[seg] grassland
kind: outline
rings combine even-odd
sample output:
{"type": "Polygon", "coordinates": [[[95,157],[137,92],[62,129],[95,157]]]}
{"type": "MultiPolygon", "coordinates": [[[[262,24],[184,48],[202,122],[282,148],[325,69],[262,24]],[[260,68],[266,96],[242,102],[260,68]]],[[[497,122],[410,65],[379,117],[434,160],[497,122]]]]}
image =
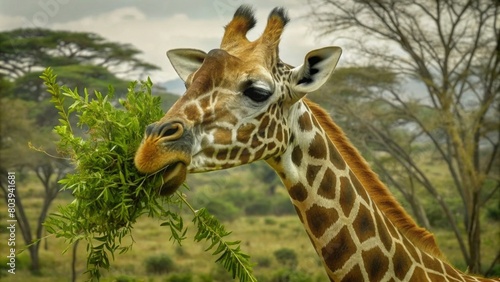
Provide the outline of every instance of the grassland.
{"type": "MultiPolygon", "coordinates": [[[[143,216],[134,226],[133,238],[134,242],[132,250],[124,254],[117,255],[111,265],[110,272],[104,271],[103,281],[191,281],[195,282],[216,281],[230,281],[230,277],[221,267],[214,263],[215,257],[204,252],[205,244],[197,244],[193,242],[194,226],[190,226],[187,238],[181,247],[169,240],[170,235],[167,227],[160,226],[160,221],[143,216]],[[174,266],[170,274],[156,275],[147,272],[145,261],[149,258],[161,256],[165,255],[173,260],[174,266]]],[[[234,220],[224,222],[227,229],[233,232],[228,240],[241,240],[241,247],[244,252],[251,255],[255,274],[259,281],[269,281],[284,273],[286,268],[272,255],[275,251],[284,248],[293,249],[297,255],[298,263],[294,271],[298,278],[293,281],[327,281],[321,265],[298,218],[293,215],[275,216],[271,215],[249,216],[239,213],[234,220]]],[[[40,252],[42,274],[33,277],[28,270],[29,257],[26,251],[17,255],[16,275],[10,275],[3,271],[1,281],[37,281],[41,282],[56,281],[70,281],[71,273],[72,252],[71,248],[63,255],[63,251],[67,246],[63,241],[49,236],[42,244],[40,252]]],[[[256,180],[254,175],[242,169],[193,176],[190,181],[194,191],[187,196],[191,199],[201,195],[215,199],[219,193],[232,189],[241,189],[243,197],[248,189],[262,189],[258,192],[266,193],[262,183],[256,180]],[[249,182],[259,187],[246,187],[249,182]]],[[[35,220],[41,205],[43,191],[34,179],[29,177],[24,180],[20,179],[18,187],[25,207],[31,219],[35,220]]],[[[483,262],[490,262],[496,254],[499,245],[499,223],[485,220],[483,224],[484,235],[482,245],[483,262]]],[[[453,235],[449,230],[438,228],[434,231],[440,245],[452,264],[464,270],[465,265],[453,235]]],[[[86,277],[83,273],[85,269],[86,256],[84,244],[79,244],[77,254],[76,269],[79,274],[78,281],[84,281],[86,277]]],[[[58,205],[64,205],[72,200],[69,194],[61,194],[52,207],[53,212],[58,205]]],[[[6,243],[2,243],[2,265],[6,265],[4,252],[6,243]]],[[[1,232],[0,242],[7,242],[7,233],[1,232]]],[[[285,196],[284,188],[278,187],[277,196],[285,196]]],[[[0,216],[0,223],[5,224],[6,220],[4,212],[0,216]]],[[[19,232],[16,240],[19,245],[23,241],[19,232]]],[[[191,218],[187,213],[185,219],[188,223],[191,218]]]]}

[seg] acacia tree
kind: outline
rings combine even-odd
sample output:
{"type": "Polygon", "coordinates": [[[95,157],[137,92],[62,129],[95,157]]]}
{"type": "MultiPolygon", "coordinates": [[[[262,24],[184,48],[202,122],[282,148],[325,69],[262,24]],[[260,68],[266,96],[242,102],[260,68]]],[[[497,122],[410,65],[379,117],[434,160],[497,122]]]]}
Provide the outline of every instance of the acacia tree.
{"type": "Polygon", "coordinates": [[[62,31],[38,28],[29,28],[27,29],[16,29],[0,33],[0,72],[11,79],[16,79],[34,71],[40,71],[50,66],[87,65],[99,66],[115,74],[122,74],[141,73],[159,68],[157,66],[147,63],[136,57],[142,52],[128,44],[110,42],[95,33],[62,31]]]}
{"type": "MultiPolygon", "coordinates": [[[[371,123],[368,128],[381,147],[388,152],[431,194],[447,216],[470,272],[481,273],[481,221],[480,212],[489,198],[498,193],[500,185],[498,176],[495,171],[495,161],[498,156],[500,133],[498,120],[500,83],[500,28],[498,24],[500,8],[497,1],[481,0],[437,1],[422,0],[418,1],[402,0],[310,0],[311,10],[310,16],[321,36],[335,36],[344,40],[346,49],[352,57],[398,74],[399,79],[418,80],[425,89],[411,96],[395,89],[388,89],[373,98],[383,102],[387,110],[398,111],[406,127],[418,132],[419,138],[426,138],[445,163],[451,177],[454,190],[460,196],[466,235],[465,239],[448,206],[429,176],[407,150],[408,140],[398,144],[389,134],[400,119],[394,119],[392,125],[371,123]]],[[[359,109],[355,113],[367,113],[359,109]]],[[[360,118],[366,121],[367,115],[360,118]]]]}

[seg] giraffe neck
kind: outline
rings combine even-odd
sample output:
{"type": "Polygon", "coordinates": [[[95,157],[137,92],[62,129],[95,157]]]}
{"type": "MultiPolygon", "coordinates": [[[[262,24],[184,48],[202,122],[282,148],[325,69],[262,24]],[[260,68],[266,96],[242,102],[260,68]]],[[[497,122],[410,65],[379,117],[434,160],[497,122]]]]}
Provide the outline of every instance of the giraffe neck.
{"type": "MultiPolygon", "coordinates": [[[[276,170],[286,187],[300,219],[304,226],[317,253],[322,259],[327,272],[332,281],[387,281],[393,279],[397,281],[463,281],[463,274],[457,271],[427,250],[422,250],[412,241],[390,220],[373,199],[339,152],[306,103],[301,101],[292,108],[289,116],[294,118],[288,120],[291,131],[289,148],[280,156],[266,161],[276,170]]],[[[477,281],[472,276],[470,281],[477,281]]]]}

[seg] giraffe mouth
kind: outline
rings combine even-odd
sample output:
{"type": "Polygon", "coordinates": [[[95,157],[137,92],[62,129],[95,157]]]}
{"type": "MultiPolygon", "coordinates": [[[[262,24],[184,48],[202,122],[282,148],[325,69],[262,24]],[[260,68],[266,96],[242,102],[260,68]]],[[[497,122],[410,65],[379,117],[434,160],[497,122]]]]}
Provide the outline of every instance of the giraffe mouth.
{"type": "Polygon", "coordinates": [[[163,183],[160,189],[159,194],[162,196],[168,196],[174,193],[182,184],[185,181],[187,173],[187,167],[185,163],[181,162],[177,162],[167,166],[164,170],[162,178],[163,178],[163,183]]]}

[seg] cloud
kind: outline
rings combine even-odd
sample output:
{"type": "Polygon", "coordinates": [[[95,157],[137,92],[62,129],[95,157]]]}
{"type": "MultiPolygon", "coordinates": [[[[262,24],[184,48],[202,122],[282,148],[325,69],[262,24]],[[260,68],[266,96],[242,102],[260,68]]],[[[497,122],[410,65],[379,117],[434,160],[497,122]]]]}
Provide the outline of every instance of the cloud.
{"type": "Polygon", "coordinates": [[[163,81],[177,78],[175,71],[170,67],[165,54],[168,49],[185,47],[203,49],[216,47],[223,30],[223,25],[217,18],[207,19],[194,19],[185,14],[176,14],[167,18],[156,18],[150,19],[141,10],[133,6],[119,8],[109,12],[83,18],[73,21],[52,24],[49,28],[93,32],[98,34],[111,41],[131,44],[143,52],[140,57],[145,61],[159,65],[164,71],[151,74],[153,81],[163,81]]]}

